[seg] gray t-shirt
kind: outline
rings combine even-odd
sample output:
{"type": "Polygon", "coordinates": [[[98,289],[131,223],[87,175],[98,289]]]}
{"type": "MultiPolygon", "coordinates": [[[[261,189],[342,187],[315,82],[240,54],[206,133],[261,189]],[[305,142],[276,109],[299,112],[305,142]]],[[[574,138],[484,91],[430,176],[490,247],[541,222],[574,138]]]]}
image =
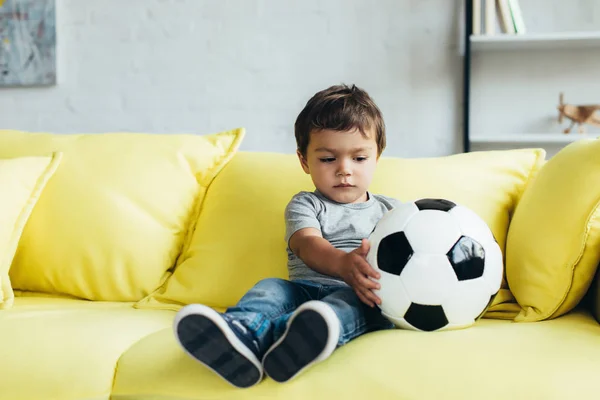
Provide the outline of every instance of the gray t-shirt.
{"type": "Polygon", "coordinates": [[[368,193],[368,198],[366,202],[351,204],[338,203],[327,198],[317,190],[313,192],[304,191],[294,195],[285,210],[286,231],[285,238],[287,245],[289,280],[305,279],[327,284],[345,284],[341,279],[321,274],[313,270],[294,254],[289,247],[289,240],[296,231],[305,228],[315,228],[319,230],[324,238],[330,242],[333,246],[344,251],[349,252],[359,247],[363,238],[368,238],[381,218],[386,212],[400,204],[399,200],[385,196],[368,193]]]}

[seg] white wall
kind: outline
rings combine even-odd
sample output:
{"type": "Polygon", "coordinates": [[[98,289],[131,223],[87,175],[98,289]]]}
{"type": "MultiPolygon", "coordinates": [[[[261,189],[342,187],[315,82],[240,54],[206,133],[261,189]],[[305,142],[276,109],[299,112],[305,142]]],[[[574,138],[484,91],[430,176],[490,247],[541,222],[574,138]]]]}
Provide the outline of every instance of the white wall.
{"type": "Polygon", "coordinates": [[[445,154],[454,151],[460,120],[459,100],[460,56],[456,51],[458,0],[401,1],[397,0],[284,0],[192,0],[170,1],[148,0],[57,0],[58,85],[50,88],[0,90],[0,127],[61,132],[139,131],[148,132],[190,132],[205,133],[245,126],[248,133],[241,149],[294,152],[293,123],[304,104],[316,91],[340,82],[354,83],[368,90],[382,109],[388,128],[389,155],[445,154]]]}
{"type": "MultiPolygon", "coordinates": [[[[461,150],[462,84],[462,0],[99,0],[57,0],[58,84],[52,88],[0,89],[0,127],[65,133],[114,131],[207,133],[243,126],[248,130],[242,150],[294,152],[293,122],[307,99],[318,90],[339,82],[354,83],[368,90],[382,109],[388,128],[388,156],[433,156],[453,153],[461,150]]],[[[549,30],[579,27],[582,20],[586,29],[598,29],[599,0],[569,1],[574,6],[547,8],[546,2],[558,4],[562,0],[521,0],[530,30],[549,30]]],[[[554,113],[549,104],[556,102],[556,86],[531,98],[546,101],[538,105],[532,117],[522,109],[506,108],[515,115],[485,115],[490,127],[500,118],[525,124],[554,113]]],[[[582,100],[583,87],[577,73],[568,78],[580,83],[559,85],[567,92],[567,100],[582,100]]],[[[506,82],[496,80],[495,87],[506,87],[506,82]]],[[[503,107],[505,103],[498,99],[492,106],[503,107]]]]}

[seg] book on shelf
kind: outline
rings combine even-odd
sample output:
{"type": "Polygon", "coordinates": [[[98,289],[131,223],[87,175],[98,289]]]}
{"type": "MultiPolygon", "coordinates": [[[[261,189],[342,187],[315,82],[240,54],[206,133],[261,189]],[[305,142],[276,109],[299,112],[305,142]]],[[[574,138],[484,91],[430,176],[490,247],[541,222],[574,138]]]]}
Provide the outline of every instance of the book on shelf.
{"type": "Polygon", "coordinates": [[[526,33],[525,23],[524,22],[521,9],[518,0],[508,0],[510,7],[511,15],[515,30],[517,34],[522,34],[526,33]]]}
{"type": "Polygon", "coordinates": [[[467,0],[472,2],[472,8],[473,12],[472,19],[472,35],[486,35],[490,36],[494,35],[498,32],[506,34],[524,34],[526,30],[520,5],[518,0],[467,0]]]}

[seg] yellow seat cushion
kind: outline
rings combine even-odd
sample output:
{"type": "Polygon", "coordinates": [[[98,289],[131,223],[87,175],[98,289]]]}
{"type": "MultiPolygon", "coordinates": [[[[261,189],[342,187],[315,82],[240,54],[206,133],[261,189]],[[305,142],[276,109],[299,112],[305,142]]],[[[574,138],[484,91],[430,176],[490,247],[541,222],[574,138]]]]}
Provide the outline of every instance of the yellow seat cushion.
{"type": "Polygon", "coordinates": [[[90,400],[109,399],[118,358],[132,345],[147,335],[163,329],[172,323],[173,313],[168,311],[152,310],[134,310],[129,303],[91,302],[80,300],[38,297],[16,297],[13,307],[0,313],[0,371],[1,382],[0,399],[86,399],[90,400]]]}
{"type": "Polygon", "coordinates": [[[56,150],[63,153],[61,164],[44,191],[23,232],[10,273],[13,287],[24,291],[63,294],[85,299],[111,301],[137,301],[151,293],[164,282],[184,246],[188,231],[192,231],[206,190],[214,177],[236,151],[244,135],[243,128],[209,135],[116,133],[67,135],[13,131],[0,131],[0,158],[47,154],[56,150]]]}
{"type": "Polygon", "coordinates": [[[577,141],[565,147],[549,160],[525,192],[516,210],[508,235],[506,262],[507,279],[512,292],[522,309],[516,321],[537,321],[560,316],[572,309],[582,299],[590,285],[600,260],[600,140],[590,140],[577,141]]]}
{"type": "Polygon", "coordinates": [[[561,318],[536,324],[517,324],[510,321],[486,319],[465,330],[440,332],[430,334],[403,330],[392,330],[367,334],[336,350],[330,358],[306,371],[287,384],[279,384],[268,378],[252,388],[240,390],[232,387],[208,369],[185,354],[177,344],[170,328],[149,335],[131,347],[119,360],[112,399],[117,400],[151,399],[172,400],[220,398],[225,399],[321,399],[328,398],[351,399],[486,399],[490,400],[521,399],[595,399],[598,395],[597,378],[600,373],[600,326],[588,312],[574,312],[561,318]]]}
{"type": "MultiPolygon", "coordinates": [[[[283,154],[239,152],[215,179],[206,198],[189,248],[182,254],[181,261],[168,281],[155,294],[138,303],[137,307],[177,308],[183,304],[200,303],[222,309],[234,304],[256,282],[266,277],[288,278],[285,237],[284,210],[291,197],[300,190],[314,190],[310,176],[304,174],[295,155],[283,154]]],[[[371,189],[373,193],[385,194],[406,201],[423,197],[442,197],[451,199],[470,207],[488,222],[503,250],[510,217],[527,183],[544,162],[545,151],[538,149],[518,150],[464,154],[428,159],[381,158],[371,189]]],[[[506,313],[513,315],[516,311],[509,291],[505,288],[489,311],[501,317],[506,313]]]]}
{"type": "Polygon", "coordinates": [[[53,175],[61,160],[61,153],[55,153],[48,156],[14,158],[10,159],[0,159],[0,309],[8,309],[13,305],[14,294],[9,275],[9,271],[24,228],[34,208],[48,181],[53,175]]]}

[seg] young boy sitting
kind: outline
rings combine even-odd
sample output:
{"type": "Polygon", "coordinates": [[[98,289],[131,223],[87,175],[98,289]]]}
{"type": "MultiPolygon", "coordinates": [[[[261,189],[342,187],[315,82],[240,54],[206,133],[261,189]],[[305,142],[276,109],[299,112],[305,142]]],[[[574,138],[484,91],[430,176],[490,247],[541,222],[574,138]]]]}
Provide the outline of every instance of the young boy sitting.
{"type": "Polygon", "coordinates": [[[310,366],[328,358],[336,348],[365,333],[394,327],[392,323],[383,317],[376,306],[381,300],[371,291],[377,288],[379,275],[366,261],[369,245],[367,238],[383,215],[398,204],[397,200],[368,192],[379,157],[385,147],[385,125],[380,111],[368,94],[355,86],[339,85],[317,92],[307,103],[294,124],[298,158],[303,170],[310,175],[316,188],[315,192],[300,192],[293,197],[285,209],[289,280],[267,279],[260,281],[241,298],[238,303],[221,314],[204,305],[194,304],[185,307],[175,316],[174,329],[178,341],[185,351],[236,387],[247,388],[261,381],[264,373],[277,382],[287,382],[310,366]]]}

